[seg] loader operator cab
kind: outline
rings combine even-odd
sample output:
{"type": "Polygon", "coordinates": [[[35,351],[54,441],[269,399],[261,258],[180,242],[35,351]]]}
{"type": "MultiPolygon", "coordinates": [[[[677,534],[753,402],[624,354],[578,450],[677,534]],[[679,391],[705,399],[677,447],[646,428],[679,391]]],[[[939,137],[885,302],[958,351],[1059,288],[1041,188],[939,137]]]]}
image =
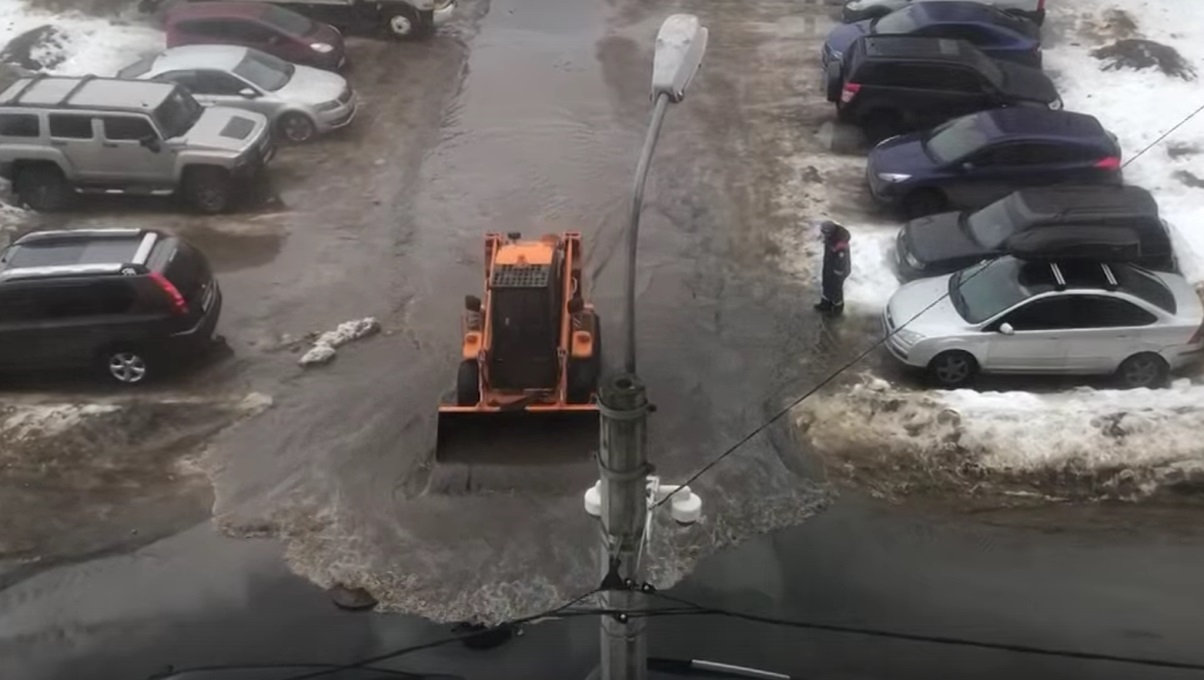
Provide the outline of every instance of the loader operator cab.
{"type": "Polygon", "coordinates": [[[491,349],[489,353],[487,370],[494,387],[503,390],[552,389],[557,388],[559,377],[559,329],[562,284],[560,274],[562,257],[560,251],[551,249],[533,253],[522,245],[511,243],[500,247],[489,285],[491,298],[491,349]]]}

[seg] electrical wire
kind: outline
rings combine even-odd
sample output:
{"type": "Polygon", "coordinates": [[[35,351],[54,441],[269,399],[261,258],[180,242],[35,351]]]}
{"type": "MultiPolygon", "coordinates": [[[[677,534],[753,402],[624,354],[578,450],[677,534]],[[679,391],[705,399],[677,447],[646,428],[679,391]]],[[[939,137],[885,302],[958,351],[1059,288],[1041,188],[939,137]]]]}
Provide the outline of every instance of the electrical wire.
{"type": "Polygon", "coordinates": [[[512,628],[547,618],[562,618],[572,616],[594,616],[593,612],[573,613],[566,611],[582,601],[598,593],[601,589],[595,588],[556,607],[541,613],[508,621],[493,627],[466,634],[450,636],[428,642],[401,648],[368,658],[342,665],[337,665],[321,670],[287,677],[281,680],[307,680],[340,672],[357,669],[420,651],[443,646],[488,634],[500,628],[512,628]]]}
{"type": "MultiPolygon", "coordinates": [[[[291,662],[289,663],[259,663],[195,666],[178,669],[169,669],[149,676],[146,680],[169,680],[192,674],[237,671],[305,669],[337,669],[337,664],[291,662]]],[[[464,680],[463,676],[457,674],[413,672],[368,665],[354,669],[368,673],[373,673],[417,680],[464,680]]]]}
{"type": "Polygon", "coordinates": [[[1162,134],[1132,157],[1122,164],[1122,169],[1157,145],[1204,110],[1204,104],[1203,104],[1183,119],[1162,134]]]}
{"type": "MultiPolygon", "coordinates": [[[[952,291],[947,291],[921,310],[834,371],[755,428],[702,467],[650,508],[654,510],[665,504],[676,494],[691,484],[791,411],[805,400],[816,393],[877,349],[919,317],[949,297],[952,291]]],[[[998,260],[989,260],[976,271],[959,281],[955,289],[956,291],[994,264],[998,260]]]]}
{"type": "Polygon", "coordinates": [[[1204,664],[1091,652],[1041,647],[1019,644],[989,642],[964,638],[910,633],[846,625],[821,623],[786,619],[733,611],[701,605],[679,597],[667,595],[648,586],[641,591],[653,596],[695,610],[676,615],[716,615],[778,626],[796,628],[951,646],[957,646],[1070,659],[1130,664],[1151,667],[1197,671],[1204,671],[1204,664]]]}

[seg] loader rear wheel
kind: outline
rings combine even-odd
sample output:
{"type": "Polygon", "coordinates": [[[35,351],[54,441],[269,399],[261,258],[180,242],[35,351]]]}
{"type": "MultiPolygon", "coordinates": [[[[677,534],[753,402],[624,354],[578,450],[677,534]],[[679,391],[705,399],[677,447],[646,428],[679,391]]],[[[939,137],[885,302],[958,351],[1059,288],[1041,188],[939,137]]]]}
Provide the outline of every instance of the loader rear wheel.
{"type": "Polygon", "coordinates": [[[476,406],[480,400],[479,367],[478,362],[471,360],[465,360],[460,364],[457,375],[456,396],[456,402],[458,406],[476,406]]]}
{"type": "Polygon", "coordinates": [[[567,379],[567,399],[570,404],[585,404],[590,402],[592,396],[596,391],[601,372],[602,360],[602,338],[600,321],[595,316],[594,329],[594,352],[588,359],[570,362],[567,379]]]}

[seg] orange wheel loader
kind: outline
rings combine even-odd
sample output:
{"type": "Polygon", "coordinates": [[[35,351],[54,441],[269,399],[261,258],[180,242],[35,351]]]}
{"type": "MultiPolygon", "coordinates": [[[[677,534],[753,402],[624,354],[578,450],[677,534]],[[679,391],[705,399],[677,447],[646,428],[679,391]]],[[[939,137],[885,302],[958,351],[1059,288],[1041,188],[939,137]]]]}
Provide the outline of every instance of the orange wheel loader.
{"type": "Polygon", "coordinates": [[[584,430],[596,441],[598,420],[596,392],[602,366],[600,324],[596,311],[584,296],[582,238],[578,232],[544,235],[535,240],[524,240],[520,233],[485,234],[484,297],[466,296],[462,320],[462,349],[454,397],[440,404],[437,458],[450,459],[451,443],[470,431],[483,438],[487,457],[491,439],[496,443],[510,434],[506,429],[518,426],[547,430],[567,427],[584,430]]]}

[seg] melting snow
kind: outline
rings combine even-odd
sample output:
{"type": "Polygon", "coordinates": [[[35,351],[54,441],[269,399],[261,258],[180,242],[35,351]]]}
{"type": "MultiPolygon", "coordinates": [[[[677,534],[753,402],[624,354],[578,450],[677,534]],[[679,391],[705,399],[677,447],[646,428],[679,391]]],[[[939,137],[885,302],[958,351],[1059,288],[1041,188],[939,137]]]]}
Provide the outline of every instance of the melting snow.
{"type": "Polygon", "coordinates": [[[31,58],[47,66],[45,70],[55,73],[72,75],[93,74],[107,76],[147,54],[163,49],[165,45],[162,30],[146,25],[139,25],[121,20],[92,17],[75,12],[56,13],[33,7],[19,0],[0,0],[0,44],[5,44],[24,33],[43,27],[54,27],[46,31],[45,39],[38,41],[28,53],[31,58]]]}
{"type": "Polygon", "coordinates": [[[324,332],[315,339],[312,347],[298,360],[302,366],[308,366],[328,363],[336,355],[336,348],[350,342],[379,332],[380,326],[375,317],[367,317],[362,319],[344,322],[331,331],[324,332]]]}

